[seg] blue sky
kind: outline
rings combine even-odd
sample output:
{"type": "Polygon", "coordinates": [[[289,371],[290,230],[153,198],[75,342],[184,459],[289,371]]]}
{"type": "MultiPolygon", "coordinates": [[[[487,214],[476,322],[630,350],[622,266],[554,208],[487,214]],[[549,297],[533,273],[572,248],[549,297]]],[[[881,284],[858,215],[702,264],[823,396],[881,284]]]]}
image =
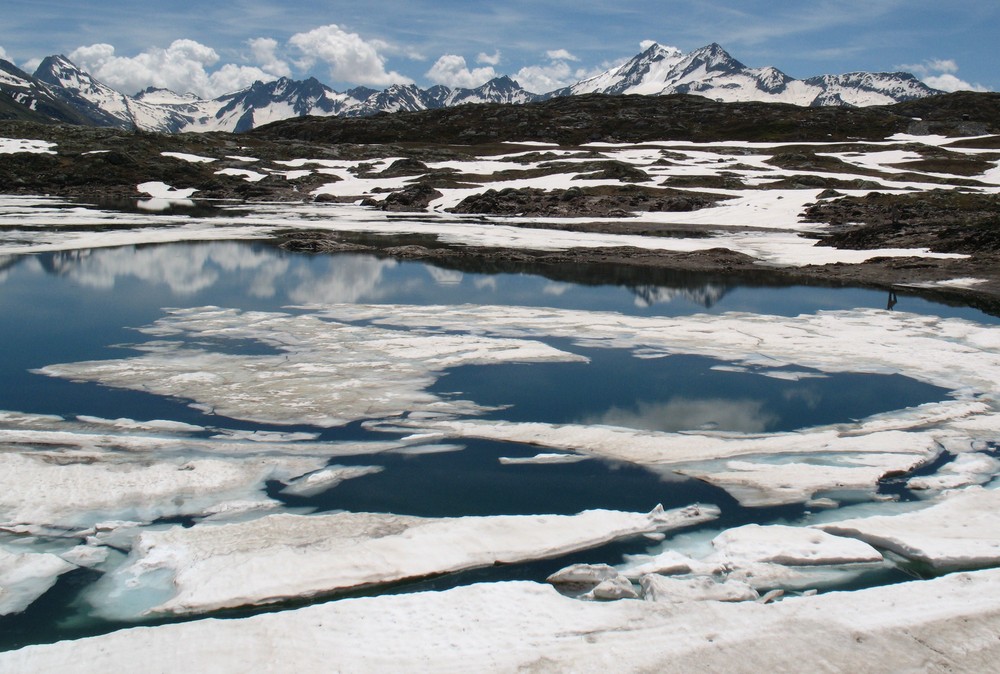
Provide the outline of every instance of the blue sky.
{"type": "Polygon", "coordinates": [[[46,55],[63,53],[106,83],[130,94],[151,85],[212,96],[241,88],[258,79],[313,76],[340,91],[360,84],[381,89],[391,83],[442,84],[473,87],[498,74],[512,75],[527,89],[540,93],[564,86],[626,60],[652,41],[689,51],[716,41],[749,67],[772,65],[796,78],[856,71],[908,70],[937,88],[1000,90],[1000,1],[906,0],[719,1],[619,0],[614,3],[585,0],[547,0],[492,2],[473,0],[353,0],[235,0],[215,3],[202,0],[6,0],[0,30],[0,55],[29,71],[46,55]]]}

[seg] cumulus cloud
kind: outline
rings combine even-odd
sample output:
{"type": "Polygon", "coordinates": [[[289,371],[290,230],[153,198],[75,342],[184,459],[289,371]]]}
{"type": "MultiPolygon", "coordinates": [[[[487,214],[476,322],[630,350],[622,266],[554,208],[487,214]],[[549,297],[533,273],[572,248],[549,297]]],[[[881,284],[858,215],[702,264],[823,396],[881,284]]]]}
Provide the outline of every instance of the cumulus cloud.
{"type": "Polygon", "coordinates": [[[479,53],[476,58],[476,62],[479,63],[494,66],[498,65],[501,60],[501,52],[497,50],[491,55],[484,53],[479,53]]]}
{"type": "Polygon", "coordinates": [[[0,47],[0,59],[9,60],[10,60],[5,50],[1,45],[0,47]]]}
{"type": "Polygon", "coordinates": [[[574,61],[578,61],[579,59],[567,50],[563,49],[559,49],[555,50],[550,50],[546,52],[547,57],[551,60],[574,61]]]}
{"type": "Polygon", "coordinates": [[[976,91],[983,92],[989,90],[982,85],[970,83],[959,78],[956,74],[959,69],[956,61],[949,59],[929,59],[921,63],[900,65],[899,69],[910,72],[921,79],[928,86],[945,92],[964,91],[976,91]]]}
{"type": "Polygon", "coordinates": [[[318,62],[324,62],[329,68],[330,75],[333,80],[375,86],[387,86],[391,84],[411,84],[412,80],[396,72],[386,70],[384,57],[379,52],[380,45],[385,50],[385,43],[364,40],[360,35],[345,31],[334,23],[305,32],[293,35],[289,40],[289,44],[300,51],[303,56],[295,64],[306,71],[318,62]]]}
{"type": "Polygon", "coordinates": [[[569,62],[579,60],[573,54],[564,49],[546,51],[547,62],[523,67],[514,75],[514,79],[526,90],[537,93],[545,93],[568,86],[604,70],[589,70],[573,67],[569,62]]]}
{"type": "Polygon", "coordinates": [[[942,75],[924,77],[923,82],[932,88],[947,92],[962,91],[971,91],[984,92],[988,91],[987,87],[979,84],[974,84],[963,80],[952,74],[940,74],[942,75]]]}
{"type": "Polygon", "coordinates": [[[216,50],[192,40],[178,39],[167,48],[151,48],[133,57],[118,56],[113,45],[102,43],[79,47],[68,55],[74,63],[101,81],[122,92],[131,94],[150,86],[170,89],[179,93],[191,92],[207,99],[246,87],[258,80],[265,81],[274,80],[275,76],[257,67],[226,64],[212,72],[208,71],[221,60],[216,50]]]}
{"type": "Polygon", "coordinates": [[[441,56],[427,72],[425,76],[433,82],[451,87],[470,88],[475,88],[496,77],[497,73],[492,66],[486,66],[470,69],[464,57],[452,54],[446,54],[441,56]]]}
{"type": "Polygon", "coordinates": [[[568,63],[561,61],[549,62],[551,63],[523,67],[515,74],[514,79],[526,90],[537,93],[546,93],[567,86],[573,82],[572,75],[572,70],[568,63]]]}
{"type": "Polygon", "coordinates": [[[288,64],[277,55],[278,42],[271,38],[260,37],[249,40],[247,43],[251,50],[255,61],[264,71],[277,77],[291,77],[292,73],[288,64]]]}

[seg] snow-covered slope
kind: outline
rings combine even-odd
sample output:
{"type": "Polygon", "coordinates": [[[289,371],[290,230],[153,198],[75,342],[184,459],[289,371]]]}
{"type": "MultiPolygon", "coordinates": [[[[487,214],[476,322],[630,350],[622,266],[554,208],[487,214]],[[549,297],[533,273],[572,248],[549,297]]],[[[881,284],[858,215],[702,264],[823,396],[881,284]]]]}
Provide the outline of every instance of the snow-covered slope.
{"type": "Polygon", "coordinates": [[[747,101],[784,102],[803,106],[816,105],[850,105],[859,106],[889,104],[940,93],[928,87],[908,73],[853,73],[842,75],[825,75],[802,80],[795,79],[773,67],[749,68],[726,52],[720,45],[714,43],[685,54],[674,48],[655,44],[622,65],[558,91],[553,95],[572,95],[586,93],[663,95],[674,93],[695,94],[726,102],[747,101]]]}
{"type": "Polygon", "coordinates": [[[126,96],[98,81],[63,56],[57,55],[47,57],[43,60],[34,73],[35,78],[50,85],[60,91],[67,102],[84,114],[94,119],[96,124],[102,126],[118,126],[131,123],[131,115],[126,96]]]}
{"type": "Polygon", "coordinates": [[[0,90],[29,108],[47,95],[73,111],[73,115],[49,115],[69,122],[74,114],[89,124],[166,132],[191,131],[244,131],[279,120],[307,115],[360,117],[385,112],[416,111],[476,103],[520,104],[549,98],[590,93],[660,95],[675,93],[695,94],[721,101],[761,101],[790,103],[802,106],[831,105],[860,106],[895,103],[938,93],[907,73],[852,73],[841,75],[823,75],[803,80],[793,78],[773,67],[748,68],[714,43],[686,54],[675,48],[654,44],[622,65],[562,89],[544,94],[529,93],[511,78],[502,75],[474,89],[454,89],[439,85],[424,90],[414,85],[393,85],[382,91],[359,87],[340,94],[313,78],[304,80],[280,79],[258,83],[209,101],[152,87],[129,97],[95,79],[63,56],[46,57],[32,78],[9,64],[0,68],[0,90]]]}
{"type": "Polygon", "coordinates": [[[34,78],[46,84],[61,100],[97,126],[110,126],[122,128],[137,128],[150,131],[173,132],[182,130],[187,124],[187,119],[168,106],[152,103],[120,93],[96,79],[62,55],[46,57],[35,71],[34,78]]]}
{"type": "Polygon", "coordinates": [[[18,68],[11,62],[0,59],[0,95],[4,95],[0,103],[0,115],[4,118],[19,118],[40,121],[46,120],[76,124],[91,124],[91,120],[77,111],[63,100],[60,89],[44,83],[18,68]]]}
{"type": "Polygon", "coordinates": [[[477,88],[471,89],[458,89],[450,91],[443,104],[447,106],[475,103],[497,103],[520,104],[531,102],[544,97],[526,91],[514,80],[507,76],[503,76],[491,80],[477,88]]]}

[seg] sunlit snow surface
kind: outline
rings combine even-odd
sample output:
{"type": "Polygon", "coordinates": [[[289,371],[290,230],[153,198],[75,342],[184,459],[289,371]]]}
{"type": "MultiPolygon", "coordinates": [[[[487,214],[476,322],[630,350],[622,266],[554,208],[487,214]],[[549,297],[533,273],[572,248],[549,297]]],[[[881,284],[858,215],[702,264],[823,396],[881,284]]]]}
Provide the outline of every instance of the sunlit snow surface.
{"type": "Polygon", "coordinates": [[[140,535],[126,564],[94,586],[86,595],[101,614],[130,619],[145,612],[196,613],[222,608],[272,602],[360,586],[377,585],[408,578],[554,556],[641,533],[671,530],[702,523],[718,516],[715,508],[693,508],[664,512],[661,508],[647,514],[592,510],[569,516],[546,515],[443,518],[429,519],[386,514],[348,513],[304,516],[274,515],[247,522],[227,524],[205,524],[140,535]],[[155,600],[162,593],[162,604],[155,600]]]}
{"type": "Polygon", "coordinates": [[[901,671],[947,671],[958,666],[967,671],[991,671],[1000,655],[996,635],[1000,627],[1000,572],[992,570],[952,575],[935,580],[791,599],[768,605],[757,603],[686,602],[683,606],[638,601],[580,602],[560,595],[551,587],[526,582],[478,584],[446,591],[354,599],[237,620],[208,620],[134,630],[0,654],[0,664],[6,672],[73,671],[100,672],[127,670],[142,662],[144,671],[164,674],[180,671],[247,672],[272,662],[289,671],[407,671],[466,672],[471,668],[500,672],[537,671],[798,671],[807,663],[821,663],[833,671],[867,671],[884,666],[901,671]]]}

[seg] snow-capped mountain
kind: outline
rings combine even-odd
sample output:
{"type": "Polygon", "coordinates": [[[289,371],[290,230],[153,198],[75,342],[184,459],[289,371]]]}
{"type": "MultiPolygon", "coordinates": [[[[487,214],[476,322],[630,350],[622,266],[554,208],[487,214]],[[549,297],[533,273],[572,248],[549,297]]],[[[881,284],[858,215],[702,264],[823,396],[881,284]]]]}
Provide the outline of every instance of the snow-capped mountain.
{"type": "Polygon", "coordinates": [[[188,120],[167,106],[147,102],[138,98],[125,95],[102,83],[64,57],[59,55],[45,58],[34,72],[35,79],[46,84],[64,102],[94,125],[164,132],[174,132],[184,129],[188,120]]]}
{"type": "Polygon", "coordinates": [[[6,98],[0,99],[0,117],[32,119],[36,121],[50,120],[73,124],[92,124],[91,120],[66,103],[61,96],[63,92],[58,88],[52,87],[21,70],[8,61],[0,60],[0,93],[5,94],[6,98]]]}
{"type": "Polygon", "coordinates": [[[256,82],[248,88],[213,100],[199,103],[197,113],[192,108],[193,120],[186,129],[191,131],[214,130],[241,132],[278,120],[307,115],[328,116],[339,115],[363,102],[349,94],[339,93],[324,85],[314,78],[298,81],[283,77],[271,82],[256,82]]]}
{"type": "Polygon", "coordinates": [[[522,104],[546,98],[546,96],[531,93],[526,91],[514,80],[507,76],[501,76],[473,89],[461,89],[452,90],[446,100],[444,105],[449,106],[476,103],[493,103],[522,104]]]}
{"type": "Polygon", "coordinates": [[[748,68],[715,43],[686,54],[677,49],[654,44],[622,65],[562,89],[544,94],[529,93],[512,79],[503,75],[473,89],[454,89],[439,85],[424,90],[414,85],[394,85],[382,91],[359,87],[340,94],[313,78],[302,80],[283,78],[268,82],[256,82],[248,88],[210,100],[151,87],[131,97],[103,84],[62,56],[46,57],[32,77],[0,59],[0,93],[57,121],[163,132],[196,131],[245,131],[278,120],[309,115],[360,117],[385,112],[416,111],[478,103],[519,104],[556,97],[589,93],[663,95],[674,93],[696,94],[721,101],[761,101],[790,103],[803,106],[830,105],[862,106],[894,103],[937,94],[908,73],[856,73],[818,76],[800,81],[773,67],[748,68]]]}
{"type": "Polygon", "coordinates": [[[654,44],[622,65],[553,93],[560,96],[588,93],[662,95],[674,93],[696,94],[724,102],[747,101],[783,102],[802,106],[831,105],[865,106],[895,103],[941,93],[928,87],[908,73],[854,73],[843,75],[825,75],[802,80],[793,78],[773,67],[749,68],[728,54],[720,45],[714,43],[685,54],[676,49],[654,44]]]}

